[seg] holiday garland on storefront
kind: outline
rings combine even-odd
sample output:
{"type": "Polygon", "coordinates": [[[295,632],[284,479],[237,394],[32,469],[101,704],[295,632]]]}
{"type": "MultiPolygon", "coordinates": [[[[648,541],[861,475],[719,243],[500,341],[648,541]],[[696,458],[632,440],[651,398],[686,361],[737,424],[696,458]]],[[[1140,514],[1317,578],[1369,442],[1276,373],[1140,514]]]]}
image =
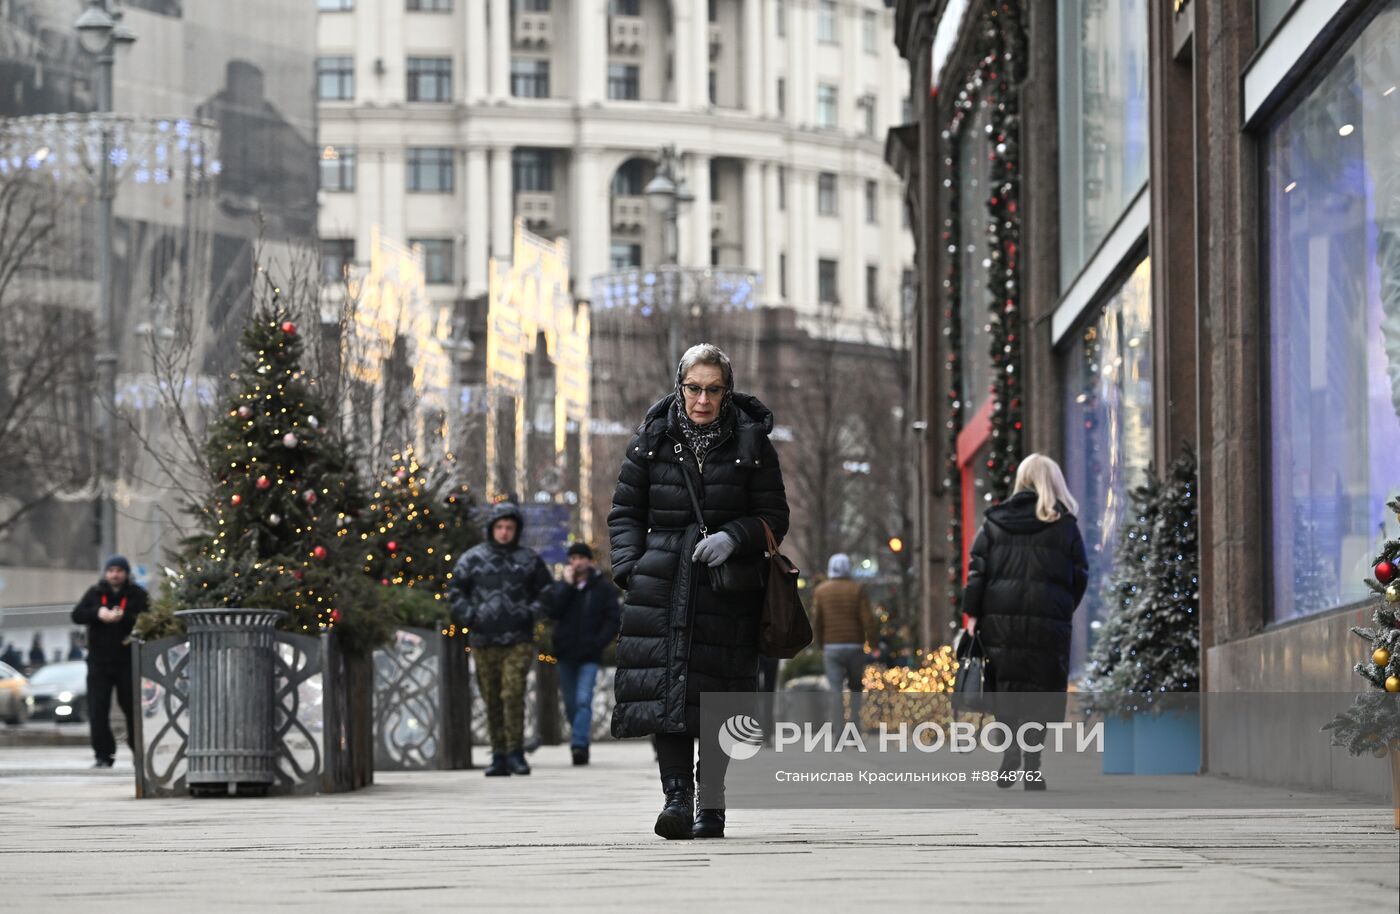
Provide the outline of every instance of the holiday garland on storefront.
{"type": "Polygon", "coordinates": [[[958,237],[959,177],[953,150],[974,108],[990,107],[987,141],[991,180],[987,209],[989,289],[987,330],[993,376],[989,391],[992,404],[991,443],[985,469],[992,488],[985,496],[993,505],[1009,495],[1022,451],[1022,398],[1018,367],[1021,363],[1020,266],[1020,124],[1018,86],[1023,70],[1024,37],[1020,3],[1004,2],[988,10],[975,26],[974,51],[977,63],[955,99],[948,124],[943,131],[947,215],[942,238],[948,261],[944,282],[944,335],[947,339],[948,407],[945,486],[950,508],[948,540],[954,557],[949,569],[949,606],[954,612],[961,605],[963,537],[961,486],[954,484],[959,477],[958,444],[964,395],[960,370],[963,309],[977,303],[961,301],[961,278],[957,255],[964,241],[958,237]]]}

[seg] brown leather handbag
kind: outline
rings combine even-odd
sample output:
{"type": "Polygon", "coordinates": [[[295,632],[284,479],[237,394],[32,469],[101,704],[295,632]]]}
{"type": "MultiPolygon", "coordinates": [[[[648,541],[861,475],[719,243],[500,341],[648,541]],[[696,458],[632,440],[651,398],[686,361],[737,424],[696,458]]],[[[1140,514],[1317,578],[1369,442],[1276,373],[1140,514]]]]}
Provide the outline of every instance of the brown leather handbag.
{"type": "Polygon", "coordinates": [[[798,586],[799,570],[788,558],[779,552],[779,544],[767,522],[760,519],[765,531],[767,548],[766,557],[770,565],[760,619],[759,648],[765,656],[782,659],[792,659],[813,641],[813,633],[809,619],[801,601],[798,586]]]}

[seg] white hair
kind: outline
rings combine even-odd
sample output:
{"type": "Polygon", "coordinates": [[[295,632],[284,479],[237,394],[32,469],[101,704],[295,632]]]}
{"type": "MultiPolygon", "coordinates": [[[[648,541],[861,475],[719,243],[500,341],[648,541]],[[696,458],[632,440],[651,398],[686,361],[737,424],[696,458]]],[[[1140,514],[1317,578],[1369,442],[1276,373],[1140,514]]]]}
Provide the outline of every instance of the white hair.
{"type": "Polygon", "coordinates": [[[1022,460],[1017,471],[1013,492],[1034,491],[1038,496],[1036,515],[1041,521],[1052,522],[1061,518],[1059,506],[1063,506],[1070,514],[1078,514],[1079,504],[1069,491],[1060,467],[1053,459],[1038,453],[1032,453],[1022,460]]]}
{"type": "Polygon", "coordinates": [[[718,347],[710,343],[702,343],[690,347],[681,358],[677,371],[676,383],[679,387],[688,372],[698,365],[713,365],[721,370],[723,383],[729,391],[733,391],[733,372],[729,357],[718,347]]]}

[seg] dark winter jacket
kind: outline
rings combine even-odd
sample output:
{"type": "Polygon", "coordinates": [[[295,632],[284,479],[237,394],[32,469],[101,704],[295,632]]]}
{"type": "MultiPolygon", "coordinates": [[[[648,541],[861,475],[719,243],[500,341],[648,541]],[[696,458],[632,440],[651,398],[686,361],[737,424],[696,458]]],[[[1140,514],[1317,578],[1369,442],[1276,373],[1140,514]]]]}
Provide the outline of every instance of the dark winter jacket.
{"type": "Polygon", "coordinates": [[[468,630],[468,643],[473,647],[506,646],[533,641],[535,621],[542,616],[553,580],[544,563],[534,551],[519,544],[519,536],[523,529],[523,516],[516,505],[507,502],[495,506],[487,520],[485,541],[465,553],[457,562],[449,589],[454,621],[468,630]],[[517,523],[517,538],[507,545],[497,544],[491,534],[491,525],[503,518],[513,518],[517,523]]]}
{"type": "Polygon", "coordinates": [[[138,615],[148,609],[148,596],[145,589],[129,581],[120,589],[114,591],[104,579],[89,589],[71,612],[73,623],[88,626],[88,664],[115,665],[130,663],[130,646],[124,643],[131,634],[138,615]],[[99,620],[98,611],[101,607],[121,608],[125,600],[123,617],[116,622],[108,623],[99,620]]]}
{"type": "Polygon", "coordinates": [[[1073,614],[1087,587],[1088,572],[1085,548],[1075,517],[1060,507],[1061,518],[1050,524],[1036,517],[1037,494],[1025,490],[987,511],[983,527],[972,547],[963,611],[978,620],[977,631],[990,658],[998,692],[1062,692],[1067,686],[1073,614]]]}
{"type": "Polygon", "coordinates": [[[598,570],[594,568],[582,588],[562,581],[556,582],[546,610],[555,621],[552,642],[555,656],[562,660],[599,662],[603,652],[617,637],[620,625],[620,595],[618,589],[598,570]]]}
{"type": "Polygon", "coordinates": [[[682,474],[689,473],[695,481],[709,533],[724,531],[735,538],[739,546],[730,561],[760,557],[766,544],[762,520],[780,540],[787,533],[789,514],[777,453],[769,438],[773,425],[772,413],[753,396],[734,394],[728,429],[710,449],[701,466],[668,421],[674,393],[653,406],[627,449],[609,518],[614,579],[626,590],[617,655],[613,735],[620,738],[666,733],[698,733],[700,692],[755,691],[758,672],[758,625],[762,594],[720,596],[710,589],[707,568],[690,560],[700,534],[682,474]]]}

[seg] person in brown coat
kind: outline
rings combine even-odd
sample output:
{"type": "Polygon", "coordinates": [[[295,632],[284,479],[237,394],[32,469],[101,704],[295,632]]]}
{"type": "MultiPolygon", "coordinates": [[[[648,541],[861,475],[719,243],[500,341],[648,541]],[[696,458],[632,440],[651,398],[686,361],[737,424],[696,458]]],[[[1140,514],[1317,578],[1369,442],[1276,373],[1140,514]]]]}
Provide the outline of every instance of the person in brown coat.
{"type": "Polygon", "coordinates": [[[843,682],[851,690],[850,719],[859,725],[863,687],[862,682],[866,661],[866,645],[876,643],[879,636],[870,602],[862,586],[850,578],[851,562],[846,554],[838,553],[831,556],[828,565],[828,579],[816,587],[812,601],[812,623],[815,643],[823,649],[824,670],[832,695],[832,721],[840,728],[845,724],[842,690],[843,682]]]}

